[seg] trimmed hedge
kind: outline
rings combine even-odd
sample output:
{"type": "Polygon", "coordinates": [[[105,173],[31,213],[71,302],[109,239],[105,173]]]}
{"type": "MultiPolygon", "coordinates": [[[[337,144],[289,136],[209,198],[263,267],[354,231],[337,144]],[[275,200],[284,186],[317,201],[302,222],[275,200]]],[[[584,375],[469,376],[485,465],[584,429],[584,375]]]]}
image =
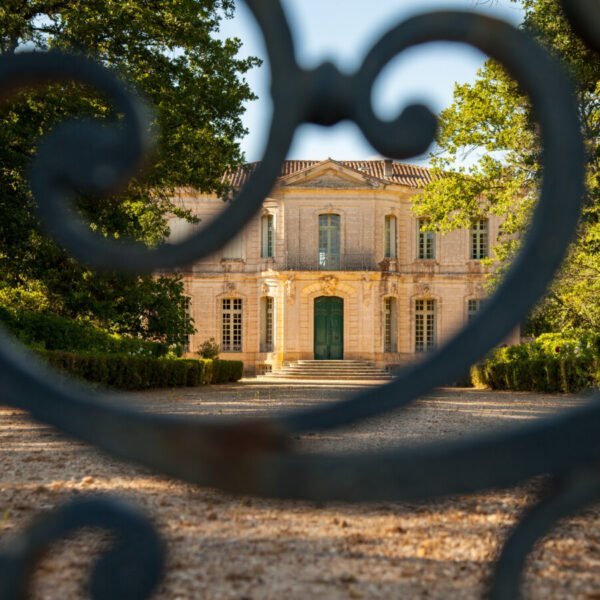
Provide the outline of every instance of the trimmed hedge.
{"type": "Polygon", "coordinates": [[[244,366],[241,361],[203,361],[191,359],[175,359],[129,356],[125,355],[92,353],[77,353],[54,351],[40,351],[39,353],[49,365],[68,374],[97,384],[122,390],[138,390],[155,388],[192,387],[208,383],[224,383],[240,380],[244,366]]]}
{"type": "Polygon", "coordinates": [[[503,390],[535,391],[540,392],[575,392],[600,386],[600,334],[570,331],[561,333],[542,334],[533,342],[499,348],[492,353],[484,363],[474,366],[471,370],[471,378],[474,386],[503,390]]]}
{"type": "Polygon", "coordinates": [[[200,359],[204,366],[202,378],[204,384],[218,384],[238,381],[243,375],[244,366],[242,361],[230,361],[218,359],[200,359]]]}
{"type": "Polygon", "coordinates": [[[539,392],[577,392],[583,390],[600,386],[600,365],[598,360],[590,357],[577,358],[567,357],[541,357],[539,358],[523,358],[511,361],[504,361],[490,360],[471,369],[471,376],[474,387],[486,387],[499,390],[534,391],[539,392]]]}

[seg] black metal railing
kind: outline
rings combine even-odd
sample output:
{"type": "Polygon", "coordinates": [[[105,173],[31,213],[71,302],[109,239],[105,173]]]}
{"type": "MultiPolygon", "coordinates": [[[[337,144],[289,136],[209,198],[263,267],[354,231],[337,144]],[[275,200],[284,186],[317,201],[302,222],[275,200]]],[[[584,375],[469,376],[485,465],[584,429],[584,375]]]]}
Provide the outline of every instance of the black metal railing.
{"type": "Polygon", "coordinates": [[[323,255],[316,253],[312,256],[304,254],[300,255],[288,254],[286,257],[284,270],[293,271],[379,271],[381,268],[374,259],[372,252],[345,252],[338,255],[323,255]]]}
{"type": "MultiPolygon", "coordinates": [[[[516,527],[499,559],[491,591],[492,598],[516,598],[525,558],[533,543],[560,518],[600,498],[600,474],[596,466],[600,453],[600,395],[581,408],[516,431],[446,444],[434,444],[416,449],[400,448],[367,455],[325,455],[298,451],[292,442],[300,432],[337,428],[406,405],[433,388],[457,377],[500,341],[521,321],[545,291],[575,232],[584,194],[584,154],[573,88],[561,65],[528,36],[503,22],[467,12],[438,12],[417,16],[392,28],[372,49],[355,75],[345,75],[329,62],[309,72],[297,65],[291,34],[279,0],[245,0],[264,33],[272,71],[274,111],[265,156],[235,200],[207,229],[176,245],[154,248],[106,239],[77,220],[71,205],[76,192],[111,193],[131,177],[149,149],[145,109],[109,72],[84,58],[54,53],[20,54],[0,57],[0,98],[6,98],[21,87],[57,80],[78,80],[91,85],[111,98],[122,119],[108,128],[92,122],[64,125],[42,142],[32,172],[32,187],[42,222],[50,233],[82,261],[97,268],[135,273],[174,268],[191,263],[220,249],[255,216],[279,174],[295,130],[304,122],[331,126],[347,118],[356,122],[377,152],[399,159],[422,153],[433,140],[437,120],[424,106],[410,106],[394,122],[383,122],[372,112],[371,91],[383,68],[401,51],[432,40],[468,43],[501,62],[530,98],[543,146],[544,179],[529,235],[502,285],[463,331],[420,363],[402,371],[393,382],[331,405],[263,420],[204,420],[143,414],[103,393],[74,382],[67,384],[0,332],[0,391],[3,404],[27,410],[32,417],[111,454],[186,481],[246,494],[321,501],[422,500],[515,485],[539,474],[553,474],[557,485],[516,527]]],[[[0,556],[0,599],[23,598],[37,560],[55,541],[84,526],[102,527],[114,533],[117,541],[94,570],[91,586],[96,598],[142,598],[151,595],[164,570],[164,547],[148,521],[122,503],[104,498],[87,498],[59,508],[6,542],[0,556]]],[[[600,46],[600,9],[595,0],[562,0],[580,34],[598,50],[600,46]]]]}

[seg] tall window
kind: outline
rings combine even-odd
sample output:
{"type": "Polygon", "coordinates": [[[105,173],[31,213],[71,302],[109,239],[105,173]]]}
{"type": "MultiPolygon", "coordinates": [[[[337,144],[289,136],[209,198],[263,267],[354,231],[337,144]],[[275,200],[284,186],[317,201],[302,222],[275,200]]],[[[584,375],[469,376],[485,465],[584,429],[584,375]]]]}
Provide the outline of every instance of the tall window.
{"type": "Polygon", "coordinates": [[[242,329],[243,303],[242,299],[222,299],[222,330],[221,349],[225,352],[242,352],[242,329]]]}
{"type": "Polygon", "coordinates": [[[484,300],[478,299],[469,299],[467,306],[467,321],[470,322],[475,318],[481,307],[484,300]]]}
{"type": "Polygon", "coordinates": [[[241,233],[236,236],[236,237],[229,241],[223,249],[222,259],[243,259],[243,234],[241,233]]]}
{"type": "Polygon", "coordinates": [[[424,228],[429,225],[430,221],[427,219],[418,219],[418,259],[435,259],[435,232],[431,231],[425,231],[424,228]]]}
{"type": "Polygon", "coordinates": [[[272,258],[274,255],[274,228],[273,224],[274,222],[273,215],[264,215],[261,219],[261,258],[272,258]]]}
{"type": "Polygon", "coordinates": [[[384,352],[389,353],[397,352],[397,311],[395,298],[384,298],[384,352]]]}
{"type": "MultiPolygon", "coordinates": [[[[188,299],[186,303],[183,311],[185,323],[189,319],[191,319],[191,299],[188,299]]],[[[186,333],[183,344],[183,349],[182,347],[184,353],[190,353],[190,335],[186,333]]]]}
{"type": "Polygon", "coordinates": [[[273,297],[263,297],[261,300],[261,352],[273,352],[273,323],[274,319],[273,302],[273,297]]]}
{"type": "Polygon", "coordinates": [[[391,215],[387,215],[385,218],[385,258],[397,258],[397,220],[395,216],[391,215]]]}
{"type": "Polygon", "coordinates": [[[489,224],[487,219],[478,219],[473,223],[470,231],[471,247],[470,257],[474,260],[480,260],[488,257],[489,251],[489,233],[488,235],[489,224]]]}
{"type": "Polygon", "coordinates": [[[339,269],[340,263],[340,216],[333,214],[325,214],[319,216],[319,268],[323,269],[332,270],[339,269]]]}
{"type": "Polygon", "coordinates": [[[435,346],[436,340],[436,300],[415,300],[415,351],[419,353],[431,351],[435,346]]]}

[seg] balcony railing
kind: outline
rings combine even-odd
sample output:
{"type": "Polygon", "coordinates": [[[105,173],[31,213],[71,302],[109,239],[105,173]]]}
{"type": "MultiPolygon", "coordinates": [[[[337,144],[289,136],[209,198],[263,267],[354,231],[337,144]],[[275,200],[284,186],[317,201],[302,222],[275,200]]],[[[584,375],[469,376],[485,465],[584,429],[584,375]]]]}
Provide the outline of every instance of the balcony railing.
{"type": "Polygon", "coordinates": [[[285,269],[291,271],[377,271],[381,270],[381,265],[376,261],[372,252],[362,252],[360,253],[345,253],[339,256],[331,255],[324,256],[317,254],[313,256],[301,256],[287,255],[285,262],[285,269]]]}

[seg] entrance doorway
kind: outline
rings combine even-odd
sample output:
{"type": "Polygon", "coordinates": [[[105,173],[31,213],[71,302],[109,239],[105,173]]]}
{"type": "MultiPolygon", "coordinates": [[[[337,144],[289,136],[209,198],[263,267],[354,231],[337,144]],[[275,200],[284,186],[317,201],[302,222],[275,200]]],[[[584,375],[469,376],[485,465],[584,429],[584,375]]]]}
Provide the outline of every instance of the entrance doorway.
{"type": "Polygon", "coordinates": [[[315,299],[314,304],[314,354],[315,360],[343,360],[343,355],[344,305],[343,299],[338,297],[320,297],[315,299]]]}

